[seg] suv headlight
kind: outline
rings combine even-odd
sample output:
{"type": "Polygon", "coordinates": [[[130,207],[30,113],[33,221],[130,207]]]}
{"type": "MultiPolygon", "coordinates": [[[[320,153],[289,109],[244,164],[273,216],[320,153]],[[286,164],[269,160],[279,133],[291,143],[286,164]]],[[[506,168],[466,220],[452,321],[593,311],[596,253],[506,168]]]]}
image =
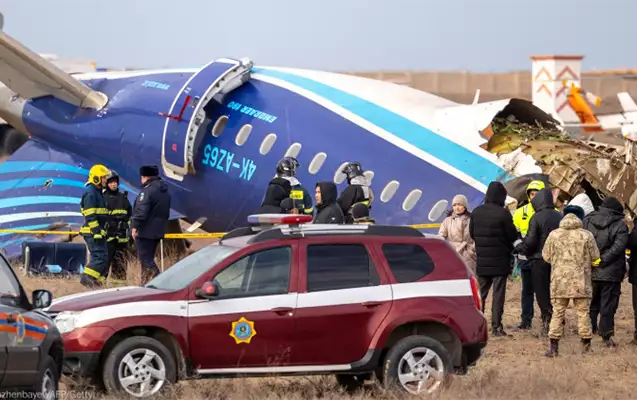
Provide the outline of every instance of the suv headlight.
{"type": "Polygon", "coordinates": [[[57,327],[61,334],[67,333],[73,331],[76,327],[77,322],[81,312],[73,311],[62,311],[55,317],[54,321],[57,327]]]}

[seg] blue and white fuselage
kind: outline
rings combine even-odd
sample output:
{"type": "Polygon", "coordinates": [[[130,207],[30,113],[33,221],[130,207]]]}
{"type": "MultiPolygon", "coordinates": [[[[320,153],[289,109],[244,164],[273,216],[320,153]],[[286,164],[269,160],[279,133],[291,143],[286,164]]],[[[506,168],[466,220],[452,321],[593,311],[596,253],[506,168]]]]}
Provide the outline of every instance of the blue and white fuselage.
{"type": "MultiPolygon", "coordinates": [[[[0,103],[1,116],[32,137],[0,167],[0,229],[43,229],[58,222],[77,227],[84,221],[78,207],[88,169],[98,162],[119,172],[133,201],[139,189],[139,166],[146,164],[159,164],[162,178],[168,182],[172,196],[172,217],[193,221],[205,217],[202,229],[211,232],[223,232],[246,224],[247,216],[258,209],[269,181],[274,175],[277,162],[286,155],[296,156],[302,166],[296,176],[311,193],[318,181],[336,181],[341,191],[346,184],[339,170],[346,161],[360,161],[375,193],[372,216],[382,224],[420,224],[440,221],[439,215],[430,214],[435,205],[460,193],[466,195],[472,208],[481,202],[489,182],[511,178],[496,156],[478,147],[486,141],[479,133],[510,100],[465,106],[411,88],[353,76],[305,70],[251,66],[234,80],[220,81],[222,75],[239,61],[220,59],[201,68],[172,70],[107,72],[78,75],[74,78],[109,98],[102,109],[82,108],[51,95],[0,103]]],[[[5,233],[0,239],[8,253],[15,252],[25,237],[5,233]]]]}

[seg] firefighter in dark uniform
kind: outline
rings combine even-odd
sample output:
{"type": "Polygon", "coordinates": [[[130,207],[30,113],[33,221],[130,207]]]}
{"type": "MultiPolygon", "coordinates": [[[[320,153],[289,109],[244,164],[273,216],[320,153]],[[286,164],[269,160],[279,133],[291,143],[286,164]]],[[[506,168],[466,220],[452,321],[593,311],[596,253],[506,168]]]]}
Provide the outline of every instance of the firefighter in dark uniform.
{"type": "Polygon", "coordinates": [[[108,214],[102,192],[103,187],[105,187],[107,177],[110,172],[105,166],[97,164],[93,166],[90,170],[86,189],[81,199],[80,204],[81,212],[85,219],[85,224],[80,228],[80,233],[83,237],[90,253],[90,262],[84,267],[80,282],[83,286],[102,286],[105,282],[108,269],[108,255],[106,239],[105,225],[108,214]]]}
{"type": "Polygon", "coordinates": [[[348,187],[343,191],[337,201],[345,216],[345,221],[350,224],[354,222],[354,219],[352,215],[352,209],[355,204],[363,204],[370,210],[371,210],[373,199],[373,193],[370,187],[367,179],[364,175],[360,163],[356,162],[350,162],[344,166],[341,172],[346,175],[348,183],[348,187]]]}
{"type": "Polygon", "coordinates": [[[159,176],[159,169],[154,164],[140,167],[142,188],[134,203],[131,219],[132,236],[135,241],[138,256],[142,269],[142,285],[160,273],[155,260],[155,253],[160,241],[165,235],[166,224],[170,216],[171,197],[168,191],[168,185],[159,176]]]}
{"type": "Polygon", "coordinates": [[[294,202],[294,207],[298,212],[298,214],[309,215],[313,216],[314,210],[312,198],[309,193],[300,183],[296,177],[296,172],[297,168],[300,168],[300,164],[296,158],[292,157],[284,157],[277,165],[277,176],[281,178],[289,181],[291,186],[290,195],[294,202]]]}
{"type": "Polygon", "coordinates": [[[106,206],[109,213],[106,225],[107,238],[108,256],[112,278],[120,280],[126,280],[126,260],[129,253],[130,243],[129,232],[130,218],[132,211],[132,207],[129,200],[127,191],[121,192],[119,189],[119,177],[117,173],[111,170],[110,174],[107,178],[106,187],[103,193],[106,206]]]}

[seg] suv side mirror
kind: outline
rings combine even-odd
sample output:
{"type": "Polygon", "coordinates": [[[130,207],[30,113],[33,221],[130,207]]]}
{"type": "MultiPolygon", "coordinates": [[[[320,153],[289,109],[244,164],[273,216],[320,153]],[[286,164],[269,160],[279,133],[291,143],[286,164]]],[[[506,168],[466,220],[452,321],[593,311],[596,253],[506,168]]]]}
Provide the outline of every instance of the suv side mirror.
{"type": "Polygon", "coordinates": [[[196,289],[195,294],[197,297],[210,300],[219,295],[220,288],[218,284],[214,282],[205,282],[200,288],[196,289]]]}
{"type": "Polygon", "coordinates": [[[34,308],[38,309],[42,308],[46,308],[50,306],[52,302],[52,295],[51,291],[39,289],[32,292],[32,303],[34,308]]]}

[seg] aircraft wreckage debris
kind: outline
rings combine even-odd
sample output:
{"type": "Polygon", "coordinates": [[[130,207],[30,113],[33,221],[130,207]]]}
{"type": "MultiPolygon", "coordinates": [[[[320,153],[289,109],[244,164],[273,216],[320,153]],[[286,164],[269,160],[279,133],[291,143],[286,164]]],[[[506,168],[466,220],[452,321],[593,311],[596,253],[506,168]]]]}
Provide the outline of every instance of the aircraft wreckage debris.
{"type": "MultiPolygon", "coordinates": [[[[585,137],[575,138],[568,134],[557,129],[518,123],[509,119],[494,119],[491,127],[493,135],[482,147],[499,157],[516,152],[520,152],[532,157],[544,174],[548,175],[550,184],[560,190],[560,199],[568,200],[580,193],[586,193],[596,205],[600,205],[602,199],[607,196],[616,197],[634,218],[637,214],[637,151],[635,142],[624,139],[621,135],[612,133],[590,134],[585,137]]],[[[516,168],[520,158],[505,167],[510,173],[516,168]]],[[[526,200],[517,197],[518,202],[526,200]]]]}

